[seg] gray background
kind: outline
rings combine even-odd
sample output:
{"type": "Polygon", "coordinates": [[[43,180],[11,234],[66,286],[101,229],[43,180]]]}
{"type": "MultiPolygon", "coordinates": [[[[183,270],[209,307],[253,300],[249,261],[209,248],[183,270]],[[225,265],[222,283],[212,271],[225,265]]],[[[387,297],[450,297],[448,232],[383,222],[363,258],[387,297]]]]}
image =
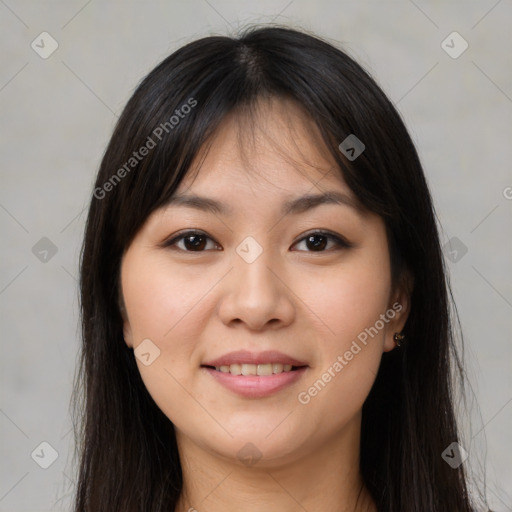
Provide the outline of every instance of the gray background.
{"type": "MultiPolygon", "coordinates": [[[[0,40],[3,61],[0,69],[1,159],[0,223],[2,231],[2,259],[0,285],[2,336],[0,415],[0,512],[69,510],[74,477],[71,462],[73,438],[68,410],[78,344],[77,264],[87,205],[98,166],[117,117],[139,80],[174,49],[200,36],[231,33],[250,22],[286,23],[309,29],[342,46],[372,73],[402,113],[422,157],[443,231],[443,244],[451,240],[456,253],[445,252],[467,345],[466,356],[473,391],[480,409],[464,419],[468,468],[485,463],[490,504],[497,511],[512,510],[512,343],[511,217],[512,213],[512,120],[512,31],[512,4],[511,0],[451,1],[263,1],[201,0],[162,2],[53,1],[49,2],[0,0],[0,40]],[[453,59],[440,44],[455,30],[470,44],[466,51],[453,59]],[[58,49],[45,60],[30,46],[35,39],[43,53],[51,48],[47,35],[43,46],[40,35],[45,30],[58,42],[58,49]],[[50,461],[50,449],[38,446],[45,440],[58,452],[58,457],[47,470],[37,464],[50,461]],[[48,246],[47,237],[57,249],[56,254],[40,252],[48,246]]],[[[452,53],[462,48],[460,39],[447,39],[452,53]]]]}

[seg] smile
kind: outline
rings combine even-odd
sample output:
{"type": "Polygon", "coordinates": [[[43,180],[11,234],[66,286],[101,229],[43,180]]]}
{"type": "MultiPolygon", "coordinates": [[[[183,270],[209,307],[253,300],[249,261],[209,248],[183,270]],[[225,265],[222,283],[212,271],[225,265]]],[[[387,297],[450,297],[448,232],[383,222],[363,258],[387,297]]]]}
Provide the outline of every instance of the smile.
{"type": "Polygon", "coordinates": [[[228,353],[215,359],[204,361],[200,368],[225,388],[237,395],[247,398],[261,398],[269,396],[291,385],[301,378],[310,367],[307,363],[287,354],[272,350],[260,352],[253,352],[245,350],[241,350],[234,352],[228,353]]]}
{"type": "Polygon", "coordinates": [[[214,367],[216,371],[233,375],[252,376],[250,375],[264,376],[268,376],[285,372],[289,372],[297,370],[299,367],[288,364],[275,363],[259,364],[244,363],[240,364],[223,365],[214,367]]]}

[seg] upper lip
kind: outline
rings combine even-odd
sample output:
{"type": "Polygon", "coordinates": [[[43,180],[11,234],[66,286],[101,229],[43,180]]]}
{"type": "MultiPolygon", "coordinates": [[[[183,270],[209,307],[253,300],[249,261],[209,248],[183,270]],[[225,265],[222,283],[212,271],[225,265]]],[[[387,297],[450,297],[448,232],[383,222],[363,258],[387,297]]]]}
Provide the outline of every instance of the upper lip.
{"type": "Polygon", "coordinates": [[[293,366],[307,366],[307,363],[303,362],[283,353],[276,351],[251,352],[244,350],[231,352],[220,357],[203,363],[202,366],[214,366],[212,367],[228,366],[232,364],[267,364],[272,363],[289,364],[293,366]]]}

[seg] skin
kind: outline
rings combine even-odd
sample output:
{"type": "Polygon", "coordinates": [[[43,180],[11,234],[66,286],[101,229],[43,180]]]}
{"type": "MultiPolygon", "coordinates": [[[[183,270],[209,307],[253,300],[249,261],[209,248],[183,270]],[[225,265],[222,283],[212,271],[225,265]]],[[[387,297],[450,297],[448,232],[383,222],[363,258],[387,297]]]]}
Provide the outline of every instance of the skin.
{"type": "Polygon", "coordinates": [[[243,116],[231,115],[225,118],[216,132],[208,151],[201,152],[177,191],[213,198],[232,208],[231,216],[175,205],[157,210],[149,217],[122,258],[121,283],[125,312],[124,336],[128,347],[135,348],[148,337],[161,353],[148,367],[136,358],[141,377],[155,402],[175,426],[185,485],[177,511],[221,511],[249,511],[377,511],[359,474],[359,443],[362,405],[374,381],[383,352],[394,349],[393,333],[401,331],[408,313],[407,293],[392,286],[388,244],[383,219],[359,208],[356,200],[304,112],[290,100],[260,102],[254,124],[249,128],[243,116]],[[221,386],[200,364],[240,348],[251,351],[278,350],[308,363],[308,369],[298,381],[273,395],[258,399],[241,397],[221,386]],[[336,375],[306,405],[298,400],[299,393],[307,391],[350,346],[360,333],[372,325],[398,301],[402,310],[386,323],[336,375]],[[297,214],[281,216],[281,203],[307,193],[312,194],[336,190],[346,195],[356,208],[345,204],[324,204],[297,214]],[[254,238],[264,251],[254,262],[248,264],[235,250],[248,235],[254,238]],[[170,247],[161,246],[179,232],[191,229],[207,235],[199,251],[182,239],[170,247]],[[337,246],[335,239],[319,238],[325,245],[318,249],[305,238],[313,229],[327,230],[348,240],[352,247],[337,246]],[[246,445],[261,458],[252,464],[244,462],[237,454],[246,445]],[[255,136],[245,137],[240,145],[239,134],[249,132],[255,136]]]}

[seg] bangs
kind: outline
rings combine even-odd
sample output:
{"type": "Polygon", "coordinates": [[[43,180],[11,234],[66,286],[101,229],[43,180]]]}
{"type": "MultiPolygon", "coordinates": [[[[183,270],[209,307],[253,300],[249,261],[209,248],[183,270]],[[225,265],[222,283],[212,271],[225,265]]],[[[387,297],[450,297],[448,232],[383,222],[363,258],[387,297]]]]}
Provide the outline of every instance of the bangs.
{"type": "MultiPolygon", "coordinates": [[[[255,97],[250,103],[246,102],[235,107],[223,117],[209,133],[197,152],[192,151],[187,156],[187,161],[191,161],[190,167],[182,169],[187,177],[195,178],[203,166],[203,162],[223,131],[229,127],[233,145],[239,156],[242,164],[239,169],[246,179],[258,175],[255,163],[267,154],[272,153],[276,155],[301,177],[310,181],[311,187],[323,191],[322,179],[330,173],[344,183],[343,174],[318,126],[305,109],[293,98],[281,96],[264,97],[255,97]],[[302,140],[301,145],[296,141],[302,140]],[[310,171],[315,171],[314,176],[310,171]]],[[[172,196],[178,184],[172,173],[157,205],[165,205],[172,196]]],[[[274,170],[278,179],[279,167],[274,170]]],[[[273,179],[266,178],[268,182],[273,179]]]]}

